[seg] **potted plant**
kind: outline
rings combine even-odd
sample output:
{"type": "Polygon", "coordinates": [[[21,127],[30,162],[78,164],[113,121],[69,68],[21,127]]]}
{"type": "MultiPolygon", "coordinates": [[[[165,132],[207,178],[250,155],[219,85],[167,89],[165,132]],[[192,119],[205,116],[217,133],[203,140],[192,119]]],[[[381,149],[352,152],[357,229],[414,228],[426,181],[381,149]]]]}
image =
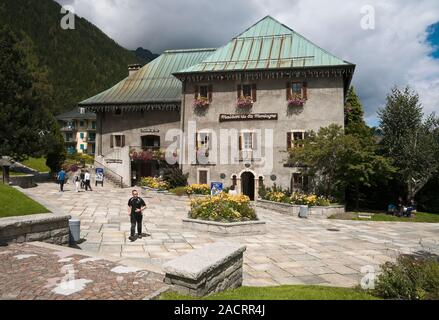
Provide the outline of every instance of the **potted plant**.
{"type": "Polygon", "coordinates": [[[300,95],[293,95],[288,101],[288,106],[293,107],[303,107],[305,105],[306,101],[307,100],[303,99],[300,95]]]}
{"type": "Polygon", "coordinates": [[[199,108],[207,108],[210,104],[210,102],[208,98],[204,97],[198,97],[198,98],[194,100],[194,107],[199,108]]]}
{"type": "Polygon", "coordinates": [[[240,108],[248,108],[252,107],[254,102],[252,98],[253,97],[247,96],[243,96],[239,98],[238,97],[237,103],[237,107],[240,108]]]}

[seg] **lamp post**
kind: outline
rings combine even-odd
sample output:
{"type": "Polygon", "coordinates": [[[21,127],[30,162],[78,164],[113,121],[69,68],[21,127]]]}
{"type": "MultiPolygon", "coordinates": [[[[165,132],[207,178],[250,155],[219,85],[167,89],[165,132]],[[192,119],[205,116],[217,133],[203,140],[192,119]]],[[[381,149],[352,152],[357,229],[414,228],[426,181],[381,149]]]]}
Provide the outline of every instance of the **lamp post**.
{"type": "Polygon", "coordinates": [[[0,165],[2,168],[2,179],[3,183],[9,185],[10,180],[10,176],[9,175],[11,163],[8,160],[0,158],[0,165]]]}

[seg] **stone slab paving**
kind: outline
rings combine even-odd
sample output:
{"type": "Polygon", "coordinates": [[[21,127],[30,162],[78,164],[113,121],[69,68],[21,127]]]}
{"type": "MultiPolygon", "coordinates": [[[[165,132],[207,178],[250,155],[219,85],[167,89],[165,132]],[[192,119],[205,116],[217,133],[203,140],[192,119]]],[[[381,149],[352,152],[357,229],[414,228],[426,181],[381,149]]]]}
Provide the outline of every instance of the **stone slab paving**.
{"type": "Polygon", "coordinates": [[[46,244],[30,244],[12,245],[0,248],[0,300],[133,300],[150,299],[169,288],[163,281],[163,276],[137,267],[124,265],[114,261],[99,257],[81,254],[81,250],[71,250],[46,244]]]}
{"type": "Polygon", "coordinates": [[[138,264],[152,271],[161,272],[161,265],[168,261],[205,245],[224,240],[247,246],[244,264],[244,285],[253,286],[266,286],[284,284],[316,284],[342,286],[348,287],[358,285],[362,277],[361,269],[366,266],[377,267],[384,262],[394,260],[399,253],[410,253],[423,250],[439,252],[439,224],[345,221],[319,218],[305,220],[280,214],[273,211],[258,208],[257,212],[260,219],[267,222],[267,233],[263,235],[228,237],[217,236],[207,233],[184,229],[182,219],[187,217],[189,206],[188,199],[167,195],[142,191],[142,196],[146,201],[148,208],[145,213],[144,228],[151,236],[132,243],[128,240],[130,225],[126,206],[132,189],[120,189],[109,186],[94,188],[93,192],[73,193],[71,185],[66,187],[67,193],[58,193],[56,184],[45,183],[28,191],[33,195],[40,198],[63,212],[81,219],[82,236],[86,241],[80,245],[82,250],[105,254],[138,264]]]}

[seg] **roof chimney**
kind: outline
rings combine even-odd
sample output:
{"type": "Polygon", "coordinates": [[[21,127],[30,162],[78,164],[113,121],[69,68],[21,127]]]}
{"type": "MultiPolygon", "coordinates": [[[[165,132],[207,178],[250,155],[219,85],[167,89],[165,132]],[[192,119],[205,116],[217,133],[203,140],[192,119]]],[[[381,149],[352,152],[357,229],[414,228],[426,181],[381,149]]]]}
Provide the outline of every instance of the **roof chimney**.
{"type": "Polygon", "coordinates": [[[141,69],[142,66],[139,64],[130,64],[132,65],[128,65],[129,76],[133,75],[134,74],[141,69]]]}

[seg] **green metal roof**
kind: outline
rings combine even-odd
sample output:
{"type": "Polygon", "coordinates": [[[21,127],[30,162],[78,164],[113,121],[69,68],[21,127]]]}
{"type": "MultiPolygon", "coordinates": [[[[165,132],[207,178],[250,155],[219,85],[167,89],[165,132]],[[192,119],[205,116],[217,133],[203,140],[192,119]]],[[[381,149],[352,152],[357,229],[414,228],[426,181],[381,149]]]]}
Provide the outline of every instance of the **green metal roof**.
{"type": "Polygon", "coordinates": [[[182,85],[181,81],[174,77],[172,74],[178,71],[189,67],[202,61],[208,56],[212,54],[216,49],[192,49],[188,50],[171,50],[165,51],[162,55],[145,66],[134,74],[128,77],[111,88],[78,104],[82,106],[125,104],[152,103],[180,102],[182,93],[182,85]]]}
{"type": "Polygon", "coordinates": [[[271,17],[268,16],[261,20],[201,62],[196,64],[174,74],[226,71],[252,70],[315,67],[332,66],[346,66],[351,64],[338,58],[330,53],[314,44],[293,30],[271,17]]]}

